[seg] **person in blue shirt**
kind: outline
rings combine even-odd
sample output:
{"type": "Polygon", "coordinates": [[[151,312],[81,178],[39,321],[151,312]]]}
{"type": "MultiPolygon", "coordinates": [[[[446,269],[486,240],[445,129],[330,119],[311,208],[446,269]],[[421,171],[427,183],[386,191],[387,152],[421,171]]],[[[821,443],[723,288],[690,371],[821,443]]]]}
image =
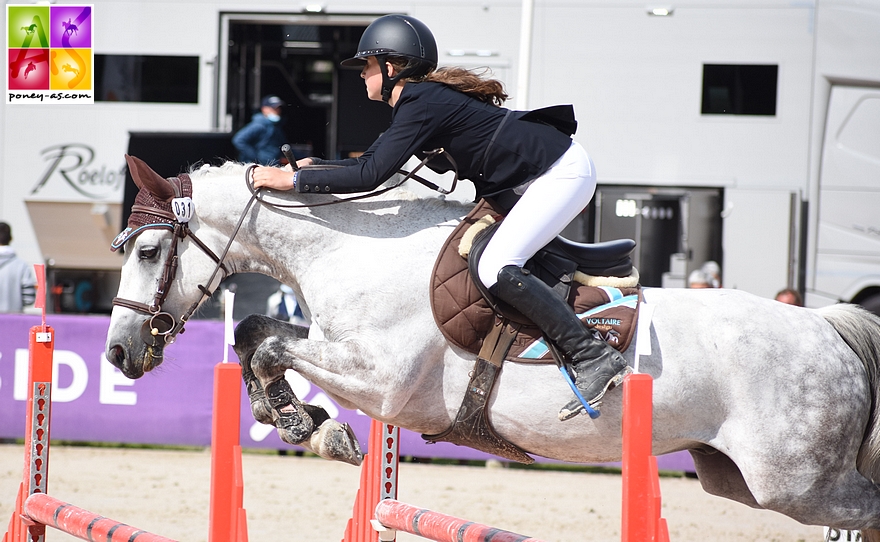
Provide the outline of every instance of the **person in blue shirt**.
{"type": "Polygon", "coordinates": [[[276,96],[270,95],[262,98],[260,111],[254,114],[251,121],[237,132],[232,139],[233,144],[239,152],[239,161],[243,163],[255,163],[263,165],[277,164],[282,156],[280,149],[287,141],[280,125],[282,109],[284,102],[276,96]]]}
{"type": "MultiPolygon", "coordinates": [[[[562,298],[522,265],[564,229],[588,204],[597,188],[594,164],[583,147],[570,138],[577,126],[571,106],[558,106],[532,111],[514,111],[500,107],[508,97],[501,82],[463,68],[449,67],[437,68],[438,52],[434,36],[423,22],[405,15],[389,15],[376,19],[363,33],[355,56],[342,64],[361,67],[368,98],[385,102],[393,108],[391,124],[362,156],[342,160],[300,159],[296,164],[301,167],[314,164],[344,166],[330,169],[301,169],[293,173],[287,168],[257,167],[253,174],[254,186],[293,191],[304,194],[365,192],[374,189],[390,177],[413,155],[423,159],[432,149],[443,148],[455,163],[440,156],[425,165],[440,173],[456,168],[460,177],[474,182],[477,198],[490,198],[507,213],[479,260],[478,278],[493,296],[511,306],[534,322],[562,353],[564,363],[586,401],[595,409],[608,389],[620,383],[631,370],[620,353],[591,333],[562,298]]],[[[585,410],[576,397],[561,408],[559,418],[566,421],[585,410]]]]}

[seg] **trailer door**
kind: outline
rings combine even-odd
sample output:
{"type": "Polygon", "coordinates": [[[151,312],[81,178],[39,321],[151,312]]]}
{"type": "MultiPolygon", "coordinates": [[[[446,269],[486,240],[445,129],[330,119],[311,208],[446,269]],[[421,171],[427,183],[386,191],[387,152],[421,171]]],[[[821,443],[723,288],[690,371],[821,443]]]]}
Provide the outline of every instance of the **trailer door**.
{"type": "Polygon", "coordinates": [[[362,15],[259,14],[221,13],[221,43],[217,87],[217,125],[225,131],[235,132],[250,121],[253,114],[258,112],[262,96],[273,94],[279,96],[285,103],[281,126],[297,157],[314,156],[333,159],[356,155],[366,150],[390,122],[391,110],[385,103],[372,102],[367,98],[359,69],[340,68],[340,61],[353,55],[362,32],[375,17],[362,15]]]}
{"type": "Polygon", "coordinates": [[[874,88],[837,85],[832,87],[827,117],[819,183],[818,220],[814,290],[821,296],[835,300],[862,302],[874,310],[880,309],[880,276],[880,156],[880,89],[874,88]]]}

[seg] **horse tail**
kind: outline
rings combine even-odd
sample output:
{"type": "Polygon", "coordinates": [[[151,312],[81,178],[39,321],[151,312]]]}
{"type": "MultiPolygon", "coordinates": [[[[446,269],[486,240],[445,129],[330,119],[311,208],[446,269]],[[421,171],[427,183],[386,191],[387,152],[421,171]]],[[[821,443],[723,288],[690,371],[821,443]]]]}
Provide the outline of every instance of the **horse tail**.
{"type": "Polygon", "coordinates": [[[869,387],[871,394],[871,410],[865,434],[857,458],[857,470],[874,483],[880,483],[880,412],[878,412],[878,401],[880,401],[880,382],[877,377],[880,373],[880,318],[859,306],[850,304],[835,304],[818,309],[819,313],[831,324],[842,338],[861,360],[867,374],[869,387]]]}

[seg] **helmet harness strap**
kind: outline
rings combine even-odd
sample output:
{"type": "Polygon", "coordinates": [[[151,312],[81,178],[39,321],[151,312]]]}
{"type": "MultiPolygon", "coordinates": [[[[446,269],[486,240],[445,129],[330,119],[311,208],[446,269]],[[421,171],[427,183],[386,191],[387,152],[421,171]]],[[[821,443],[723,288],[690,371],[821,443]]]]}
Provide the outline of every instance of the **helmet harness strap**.
{"type": "Polygon", "coordinates": [[[394,88],[398,81],[411,75],[419,66],[409,65],[393,76],[389,76],[386,64],[389,54],[380,54],[375,56],[378,62],[382,76],[382,100],[387,103],[390,99],[394,88]]]}

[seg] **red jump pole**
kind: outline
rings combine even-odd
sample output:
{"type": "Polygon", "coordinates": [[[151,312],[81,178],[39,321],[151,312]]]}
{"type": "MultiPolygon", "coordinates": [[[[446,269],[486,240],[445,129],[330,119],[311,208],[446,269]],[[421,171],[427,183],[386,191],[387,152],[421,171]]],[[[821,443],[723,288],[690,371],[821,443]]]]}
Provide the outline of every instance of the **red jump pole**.
{"type": "Polygon", "coordinates": [[[41,325],[31,327],[29,335],[29,360],[28,393],[26,408],[23,481],[20,486],[13,515],[10,521],[8,531],[4,534],[3,542],[43,542],[45,529],[42,525],[26,525],[21,518],[24,508],[25,499],[30,495],[37,493],[46,493],[48,472],[52,378],[55,329],[45,324],[45,302],[46,294],[44,265],[34,265],[37,282],[37,293],[35,307],[42,309],[41,325]]]}
{"type": "Polygon", "coordinates": [[[242,368],[238,363],[228,363],[228,345],[234,345],[233,315],[234,293],[227,290],[224,294],[225,319],[223,361],[214,366],[214,398],[213,402],[211,479],[208,542],[247,542],[247,522],[243,502],[244,489],[240,441],[242,368]]]}
{"type": "Polygon", "coordinates": [[[131,542],[174,542],[174,540],[146,532],[116,521],[97,515],[44,494],[38,493],[30,496],[26,501],[24,507],[25,516],[42,526],[50,526],[80,539],[95,542],[105,542],[125,540],[131,542]]]}
{"type": "Polygon", "coordinates": [[[379,502],[375,511],[379,523],[388,528],[416,535],[437,542],[541,542],[537,539],[495,528],[409,505],[392,499],[387,499],[379,502]]]}
{"type": "Polygon", "coordinates": [[[661,505],[659,481],[657,473],[656,458],[652,455],[652,376],[645,374],[631,374],[624,379],[623,407],[622,522],[621,542],[663,542],[669,539],[665,520],[660,517],[661,505]]]}
{"type": "MultiPolygon", "coordinates": [[[[352,516],[348,521],[342,542],[379,542],[379,534],[371,523],[376,505],[382,500],[397,498],[398,460],[399,427],[372,420],[368,442],[367,453],[364,458],[361,468],[360,486],[355,499],[352,516]]],[[[394,538],[382,538],[383,542],[389,542],[394,538]]]]}
{"type": "Polygon", "coordinates": [[[1,542],[24,542],[26,539],[27,528],[22,521],[21,516],[24,510],[23,505],[24,501],[27,496],[26,490],[23,481],[19,486],[12,515],[6,531],[1,542]]]}
{"type": "Polygon", "coordinates": [[[213,406],[211,478],[209,542],[246,542],[246,535],[243,540],[239,537],[242,532],[246,533],[246,525],[238,525],[246,520],[243,508],[243,485],[241,473],[241,452],[239,434],[240,428],[241,368],[238,363],[221,363],[215,365],[214,376],[214,402],[213,406]]]}

